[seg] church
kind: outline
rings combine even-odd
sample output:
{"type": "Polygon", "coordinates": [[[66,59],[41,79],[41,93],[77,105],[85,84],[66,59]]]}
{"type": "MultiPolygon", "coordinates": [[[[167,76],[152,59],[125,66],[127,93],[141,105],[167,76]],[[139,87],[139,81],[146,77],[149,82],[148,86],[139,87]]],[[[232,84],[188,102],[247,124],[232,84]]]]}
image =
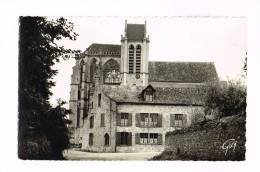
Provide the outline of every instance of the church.
{"type": "Polygon", "coordinates": [[[71,113],[69,117],[72,122],[71,127],[71,142],[75,144],[80,144],[82,150],[93,152],[131,152],[154,151],[164,151],[165,137],[166,132],[177,130],[189,126],[204,116],[204,104],[207,84],[214,82],[218,82],[218,76],[213,62],[171,62],[149,61],[149,45],[150,41],[147,31],[147,24],[129,24],[126,20],[124,33],[121,36],[121,45],[92,43],[82,54],[81,58],[76,61],[71,78],[70,104],[71,113]]]}

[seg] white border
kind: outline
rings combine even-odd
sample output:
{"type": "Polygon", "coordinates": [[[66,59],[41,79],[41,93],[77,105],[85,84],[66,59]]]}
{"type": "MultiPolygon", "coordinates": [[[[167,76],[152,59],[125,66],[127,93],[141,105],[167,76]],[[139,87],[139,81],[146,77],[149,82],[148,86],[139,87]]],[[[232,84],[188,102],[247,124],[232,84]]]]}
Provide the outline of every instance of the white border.
{"type": "Polygon", "coordinates": [[[69,171],[112,171],[116,170],[125,171],[159,171],[163,170],[180,171],[217,171],[221,170],[226,171],[246,171],[248,170],[259,171],[259,132],[259,107],[258,103],[259,87],[258,81],[259,76],[260,42],[260,24],[259,9],[260,5],[256,1],[222,0],[201,0],[193,1],[195,0],[149,1],[134,0],[124,1],[96,1],[79,0],[67,1],[54,1],[50,0],[38,1],[33,0],[21,1],[11,1],[5,1],[0,3],[1,19],[1,39],[0,43],[1,51],[1,103],[1,121],[0,130],[1,134],[0,153],[0,171],[46,171],[50,170],[69,171]],[[181,162],[177,161],[159,162],[139,162],[133,161],[127,162],[107,161],[109,162],[75,161],[56,162],[52,161],[22,161],[17,159],[17,94],[18,44],[18,16],[25,15],[62,16],[195,16],[248,16],[248,100],[247,137],[247,150],[245,162],[181,162]]]}

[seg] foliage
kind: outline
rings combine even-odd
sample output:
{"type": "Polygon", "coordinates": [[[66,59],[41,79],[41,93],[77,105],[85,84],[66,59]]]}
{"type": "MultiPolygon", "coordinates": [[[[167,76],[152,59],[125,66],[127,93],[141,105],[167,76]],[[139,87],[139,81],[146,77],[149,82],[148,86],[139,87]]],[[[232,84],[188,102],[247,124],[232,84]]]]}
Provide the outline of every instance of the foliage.
{"type": "MultiPolygon", "coordinates": [[[[19,60],[19,88],[18,92],[19,96],[18,115],[19,119],[19,130],[18,137],[19,141],[18,146],[18,156],[23,159],[53,159],[53,152],[57,151],[55,140],[51,138],[49,133],[53,133],[62,128],[63,135],[67,135],[67,131],[63,128],[65,124],[57,121],[64,121],[67,111],[61,108],[62,104],[59,104],[56,108],[52,108],[49,102],[49,99],[52,94],[50,90],[55,84],[51,79],[59,72],[51,67],[62,58],[67,59],[71,57],[77,57],[78,51],[67,49],[62,46],[59,46],[57,42],[63,38],[67,38],[71,40],[75,40],[77,35],[73,30],[73,24],[62,18],[55,20],[48,20],[44,17],[20,17],[19,60]],[[35,152],[30,152],[34,149],[27,145],[35,145],[35,152]],[[55,120],[48,124],[47,124],[46,120],[55,120]],[[56,127],[52,126],[56,121],[58,125],[56,127]],[[59,108],[59,114],[54,115],[57,111],[59,108]]],[[[65,148],[67,146],[61,145],[60,150],[65,148]]]]}
{"type": "Polygon", "coordinates": [[[166,150],[160,154],[152,158],[151,160],[196,160],[219,161],[227,161],[225,160],[240,161],[245,160],[245,155],[246,149],[245,145],[246,141],[246,116],[238,115],[233,115],[235,116],[224,117],[220,119],[211,120],[204,122],[197,123],[188,128],[167,132],[166,136],[166,150]],[[237,141],[234,150],[230,149],[226,155],[224,150],[223,150],[222,146],[225,141],[231,139],[229,138],[233,138],[237,141]],[[175,141],[179,140],[179,142],[175,141]]]}
{"type": "Polygon", "coordinates": [[[240,115],[245,115],[246,113],[246,88],[238,82],[231,82],[231,81],[226,84],[222,84],[210,85],[208,91],[206,98],[205,105],[205,114],[211,115],[214,114],[218,114],[220,118],[221,117],[223,116],[240,115]]]}
{"type": "Polygon", "coordinates": [[[246,55],[243,67],[243,71],[245,74],[246,77],[247,75],[247,53],[246,51],[246,55]]]}
{"type": "Polygon", "coordinates": [[[41,120],[42,128],[43,132],[46,134],[47,138],[50,142],[50,146],[52,150],[52,154],[53,159],[61,159],[63,158],[62,153],[63,150],[68,148],[69,146],[69,130],[67,126],[72,122],[66,118],[72,112],[62,106],[67,102],[59,100],[58,101],[58,105],[55,107],[50,109],[46,114],[41,120]]]}

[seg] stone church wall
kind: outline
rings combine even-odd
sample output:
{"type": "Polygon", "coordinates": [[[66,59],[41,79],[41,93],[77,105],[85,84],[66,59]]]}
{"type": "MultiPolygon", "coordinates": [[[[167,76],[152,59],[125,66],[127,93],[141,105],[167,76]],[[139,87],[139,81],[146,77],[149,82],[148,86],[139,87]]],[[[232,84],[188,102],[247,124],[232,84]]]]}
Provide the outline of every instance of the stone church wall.
{"type": "Polygon", "coordinates": [[[90,111],[89,115],[84,120],[84,124],[82,132],[83,139],[82,142],[82,150],[94,152],[115,152],[115,134],[116,119],[116,107],[115,102],[110,99],[106,95],[102,94],[99,88],[97,87],[96,91],[94,93],[90,103],[94,102],[93,103],[93,107],[90,111]],[[94,138],[93,140],[93,144],[91,147],[89,144],[89,133],[93,133],[94,138]],[[105,146],[105,141],[104,137],[106,133],[109,135],[109,145],[105,146]],[[94,127],[90,129],[90,117],[94,116],[94,127]],[[101,114],[104,114],[105,118],[104,125],[104,127],[101,126],[101,114]],[[99,95],[101,93],[101,105],[102,106],[98,107],[98,93],[99,95]]]}

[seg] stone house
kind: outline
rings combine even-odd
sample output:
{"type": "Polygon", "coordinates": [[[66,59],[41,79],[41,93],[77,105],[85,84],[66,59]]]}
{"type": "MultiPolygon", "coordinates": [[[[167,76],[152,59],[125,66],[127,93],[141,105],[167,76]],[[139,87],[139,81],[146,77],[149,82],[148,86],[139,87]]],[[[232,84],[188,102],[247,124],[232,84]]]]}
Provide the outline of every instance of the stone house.
{"type": "Polygon", "coordinates": [[[121,37],[121,45],[103,44],[94,43],[86,49],[81,58],[76,61],[71,78],[70,107],[72,111],[70,118],[72,121],[72,137],[71,141],[76,144],[81,144],[83,150],[98,152],[127,152],[150,151],[161,151],[164,149],[165,137],[166,132],[189,126],[204,114],[203,107],[206,90],[206,84],[210,82],[217,82],[218,78],[214,63],[208,62],[165,62],[149,61],[149,37],[146,32],[146,24],[128,24],[126,21],[124,34],[121,37]]]}

